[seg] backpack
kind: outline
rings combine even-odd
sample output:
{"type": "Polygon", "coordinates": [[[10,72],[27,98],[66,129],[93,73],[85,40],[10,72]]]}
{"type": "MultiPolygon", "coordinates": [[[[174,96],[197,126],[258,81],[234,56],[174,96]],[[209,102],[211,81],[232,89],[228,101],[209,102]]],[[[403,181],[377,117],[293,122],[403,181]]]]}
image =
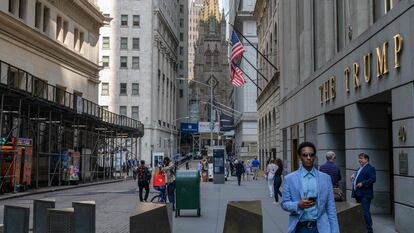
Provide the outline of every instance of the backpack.
{"type": "Polygon", "coordinates": [[[149,168],[143,167],[140,166],[138,169],[138,179],[139,183],[141,181],[148,181],[148,183],[151,179],[151,175],[148,169],[149,168]]]}

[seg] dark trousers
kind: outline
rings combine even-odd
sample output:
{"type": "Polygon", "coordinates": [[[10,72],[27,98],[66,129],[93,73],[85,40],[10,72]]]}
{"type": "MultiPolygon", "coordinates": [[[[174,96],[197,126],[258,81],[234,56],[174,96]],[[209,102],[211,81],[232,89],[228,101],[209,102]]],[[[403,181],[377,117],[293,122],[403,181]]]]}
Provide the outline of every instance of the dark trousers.
{"type": "Polygon", "coordinates": [[[282,197],[282,194],[279,189],[280,189],[280,188],[282,181],[281,177],[277,175],[275,175],[274,178],[274,184],[273,182],[274,188],[274,197],[276,202],[278,202],[279,198],[279,196],[282,197]]]}
{"type": "Polygon", "coordinates": [[[364,212],[364,218],[366,223],[367,231],[370,232],[368,233],[373,232],[372,223],[373,225],[370,210],[370,208],[371,198],[365,197],[356,197],[357,202],[358,202],[359,204],[360,202],[364,212]]]}
{"type": "Polygon", "coordinates": [[[141,202],[146,201],[147,201],[149,193],[149,182],[147,181],[140,181],[138,182],[139,192],[139,197],[141,202]],[[143,198],[143,189],[145,189],[145,198],[143,198]]]}
{"type": "Polygon", "coordinates": [[[236,174],[238,182],[238,184],[239,186],[241,182],[241,178],[242,174],[240,173],[241,174],[237,173],[236,174]]]}
{"type": "Polygon", "coordinates": [[[167,193],[168,199],[170,203],[174,204],[175,200],[174,202],[175,194],[175,181],[172,182],[167,185],[167,193]]]}
{"type": "Polygon", "coordinates": [[[311,227],[313,228],[308,228],[305,226],[297,226],[296,229],[295,233],[319,233],[317,227],[318,226],[311,227]]]}

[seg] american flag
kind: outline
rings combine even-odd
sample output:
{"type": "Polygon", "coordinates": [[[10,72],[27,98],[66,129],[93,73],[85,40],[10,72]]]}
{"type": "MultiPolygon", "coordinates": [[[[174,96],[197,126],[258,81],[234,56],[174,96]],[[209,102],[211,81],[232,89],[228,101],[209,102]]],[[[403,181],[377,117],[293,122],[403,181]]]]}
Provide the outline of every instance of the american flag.
{"type": "Polygon", "coordinates": [[[239,67],[238,67],[233,63],[231,61],[231,67],[230,80],[233,86],[239,87],[245,84],[246,82],[244,78],[243,79],[243,74],[239,67]]]}
{"type": "Polygon", "coordinates": [[[230,59],[231,63],[235,62],[235,60],[242,56],[245,51],[245,50],[236,33],[233,30],[232,35],[231,42],[232,48],[231,55],[230,59]]]}

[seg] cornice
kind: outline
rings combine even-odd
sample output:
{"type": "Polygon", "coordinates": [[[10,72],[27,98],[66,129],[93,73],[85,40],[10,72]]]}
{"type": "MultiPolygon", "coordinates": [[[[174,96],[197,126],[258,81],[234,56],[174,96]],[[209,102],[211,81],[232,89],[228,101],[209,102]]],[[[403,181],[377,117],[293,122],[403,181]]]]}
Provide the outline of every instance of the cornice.
{"type": "Polygon", "coordinates": [[[257,104],[257,109],[260,109],[261,107],[271,95],[273,95],[279,87],[279,79],[280,73],[278,70],[273,76],[272,78],[263,89],[259,95],[258,94],[256,102],[257,104]]]}
{"type": "Polygon", "coordinates": [[[87,59],[81,55],[67,48],[58,42],[51,39],[45,35],[23,23],[23,22],[4,12],[0,11],[0,37],[20,47],[23,45],[30,49],[33,52],[46,59],[64,66],[96,83],[99,83],[99,74],[100,66],[97,64],[87,59]]]}

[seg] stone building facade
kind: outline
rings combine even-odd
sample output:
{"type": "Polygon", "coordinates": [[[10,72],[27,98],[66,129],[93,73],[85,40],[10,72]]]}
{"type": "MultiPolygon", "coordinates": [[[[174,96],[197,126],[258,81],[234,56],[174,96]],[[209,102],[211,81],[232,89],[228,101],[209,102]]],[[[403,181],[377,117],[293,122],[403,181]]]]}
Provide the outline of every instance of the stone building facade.
{"type": "MultiPolygon", "coordinates": [[[[241,87],[234,89],[233,95],[234,103],[233,105],[236,112],[234,113],[235,119],[235,133],[234,137],[235,151],[236,155],[241,157],[244,160],[251,159],[258,155],[257,145],[258,141],[258,135],[257,108],[256,100],[257,94],[257,88],[253,82],[246,77],[245,78],[247,83],[241,87]]],[[[255,1],[239,0],[237,1],[233,1],[230,7],[230,23],[236,27],[247,39],[257,47],[257,43],[256,22],[253,16],[253,12],[255,5],[255,1]]],[[[242,36],[240,38],[246,51],[243,55],[253,64],[257,64],[257,52],[242,36]]],[[[242,59],[240,66],[243,71],[255,82],[257,82],[257,72],[248,62],[242,59]]],[[[230,27],[231,31],[234,28],[230,27]]]]}
{"type": "Polygon", "coordinates": [[[166,156],[171,156],[176,150],[178,124],[177,120],[177,104],[180,94],[177,77],[185,75],[186,71],[186,27],[187,1],[156,0],[152,1],[139,1],[133,0],[119,1],[97,0],[104,14],[112,19],[111,24],[101,30],[100,45],[101,56],[100,60],[104,67],[101,73],[100,98],[100,104],[108,106],[109,110],[141,120],[145,127],[145,134],[140,143],[139,150],[142,158],[149,163],[154,162],[151,156],[155,153],[162,153],[166,156]]]}
{"type": "Polygon", "coordinates": [[[370,163],[377,169],[377,180],[374,186],[374,198],[371,205],[371,211],[375,214],[382,214],[394,220],[396,231],[403,233],[413,232],[414,228],[410,217],[414,212],[414,203],[411,197],[414,195],[413,156],[414,139],[410,133],[414,128],[413,122],[414,112],[414,78],[412,66],[413,34],[412,26],[406,23],[414,17],[414,2],[405,0],[396,1],[384,0],[362,1],[279,1],[278,6],[280,11],[278,33],[281,80],[280,91],[280,127],[282,131],[282,152],[289,170],[294,170],[300,166],[296,150],[298,143],[309,140],[316,144],[318,151],[318,165],[325,163],[325,153],[330,150],[336,153],[343,178],[340,185],[347,195],[347,201],[355,201],[351,197],[352,184],[349,178],[358,168],[358,154],[364,152],[370,156],[370,163]]]}
{"type": "Polygon", "coordinates": [[[257,75],[258,85],[262,90],[258,89],[257,104],[258,126],[258,153],[261,164],[264,167],[269,159],[278,157],[281,158],[281,144],[279,103],[280,99],[280,82],[279,71],[280,69],[278,55],[278,19],[279,11],[278,7],[279,1],[275,0],[257,0],[255,5],[254,14],[257,23],[258,45],[259,50],[277,69],[268,63],[262,56],[258,55],[257,66],[264,77],[257,75]]]}
{"type": "Polygon", "coordinates": [[[19,1],[0,1],[0,43],[0,60],[26,71],[37,77],[41,77],[44,82],[58,87],[62,91],[70,92],[94,102],[98,102],[98,86],[99,80],[98,49],[99,29],[107,20],[100,12],[95,1],[70,2],[62,0],[51,1],[43,0],[35,0],[19,1]]]}

